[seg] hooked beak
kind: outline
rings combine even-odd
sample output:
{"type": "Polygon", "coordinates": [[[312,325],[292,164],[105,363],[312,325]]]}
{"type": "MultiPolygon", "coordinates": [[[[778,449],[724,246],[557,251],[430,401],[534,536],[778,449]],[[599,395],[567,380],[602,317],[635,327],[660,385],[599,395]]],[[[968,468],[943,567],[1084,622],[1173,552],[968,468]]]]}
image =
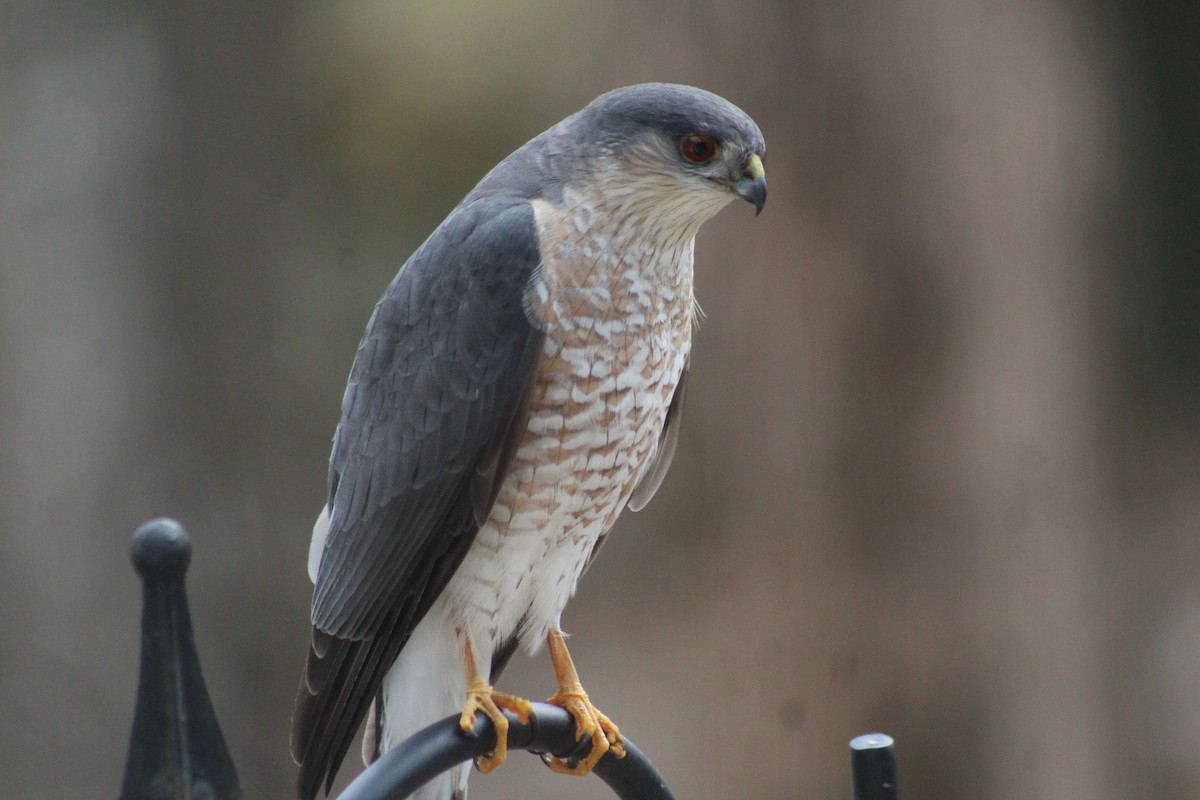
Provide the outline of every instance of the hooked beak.
{"type": "Polygon", "coordinates": [[[738,196],[754,205],[756,209],[756,216],[760,213],[765,204],[767,193],[767,186],[763,164],[759,155],[753,154],[749,160],[741,178],[734,185],[734,190],[738,196]]]}

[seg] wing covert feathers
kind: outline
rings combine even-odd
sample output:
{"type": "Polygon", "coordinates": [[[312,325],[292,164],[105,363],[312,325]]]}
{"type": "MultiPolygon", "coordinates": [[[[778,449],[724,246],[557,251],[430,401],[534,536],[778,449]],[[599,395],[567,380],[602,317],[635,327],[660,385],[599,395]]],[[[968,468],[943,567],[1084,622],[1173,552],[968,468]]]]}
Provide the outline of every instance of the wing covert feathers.
{"type": "Polygon", "coordinates": [[[291,740],[293,756],[300,766],[299,797],[311,800],[324,784],[326,791],[396,656],[462,560],[495,499],[525,422],[529,396],[544,337],[527,319],[523,294],[540,258],[532,210],[526,201],[483,198],[459,207],[404,266],[378,303],[362,340],[348,382],[330,464],[329,528],[319,560],[313,601],[311,646],[297,697],[291,740]]]}

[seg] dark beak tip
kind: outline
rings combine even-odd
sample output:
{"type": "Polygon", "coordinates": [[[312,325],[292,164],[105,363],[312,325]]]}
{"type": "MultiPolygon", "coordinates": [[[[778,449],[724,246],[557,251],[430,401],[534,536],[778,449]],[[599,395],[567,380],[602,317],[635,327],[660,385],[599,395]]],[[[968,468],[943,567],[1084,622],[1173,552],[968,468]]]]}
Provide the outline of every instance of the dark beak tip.
{"type": "Polygon", "coordinates": [[[747,191],[744,196],[747,201],[751,202],[755,207],[755,212],[756,216],[760,215],[765,205],[767,197],[767,185],[765,179],[760,179],[749,186],[747,191]]]}
{"type": "Polygon", "coordinates": [[[766,201],[767,193],[767,185],[765,177],[760,177],[756,179],[746,176],[737,182],[733,187],[736,195],[753,204],[756,210],[756,216],[761,213],[766,201]]]}

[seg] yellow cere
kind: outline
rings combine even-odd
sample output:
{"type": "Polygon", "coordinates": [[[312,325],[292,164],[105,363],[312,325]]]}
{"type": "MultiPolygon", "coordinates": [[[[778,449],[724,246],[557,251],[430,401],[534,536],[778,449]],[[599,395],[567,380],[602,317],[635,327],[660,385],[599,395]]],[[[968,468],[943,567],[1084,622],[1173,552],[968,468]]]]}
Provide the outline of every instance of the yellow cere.
{"type": "Polygon", "coordinates": [[[760,179],[765,176],[765,170],[761,159],[758,154],[752,155],[747,168],[747,173],[751,179],[756,180],[760,179]]]}

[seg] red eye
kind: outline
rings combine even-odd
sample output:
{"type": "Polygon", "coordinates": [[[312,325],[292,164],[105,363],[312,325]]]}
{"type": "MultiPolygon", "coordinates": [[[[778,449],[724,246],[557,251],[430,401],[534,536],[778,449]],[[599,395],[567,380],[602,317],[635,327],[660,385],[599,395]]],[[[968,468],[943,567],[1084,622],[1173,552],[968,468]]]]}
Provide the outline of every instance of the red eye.
{"type": "Polygon", "coordinates": [[[712,160],[717,152],[717,146],[713,139],[707,136],[698,134],[692,134],[683,138],[680,145],[681,152],[685,159],[695,164],[703,164],[712,160]]]}

